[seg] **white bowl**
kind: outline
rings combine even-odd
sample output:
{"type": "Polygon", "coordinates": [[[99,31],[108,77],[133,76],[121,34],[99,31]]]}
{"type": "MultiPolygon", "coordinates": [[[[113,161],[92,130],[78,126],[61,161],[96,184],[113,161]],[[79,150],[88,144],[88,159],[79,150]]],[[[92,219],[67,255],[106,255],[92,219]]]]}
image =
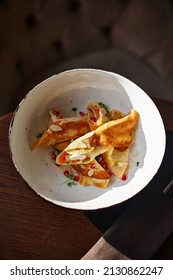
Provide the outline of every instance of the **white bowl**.
{"type": "Polygon", "coordinates": [[[45,199],[60,206],[77,209],[96,209],[106,207],[117,204],[130,198],[143,189],[149,182],[157,172],[163,158],[165,150],[165,129],[160,115],[155,105],[146,93],[131,81],[115,73],[93,69],[76,69],[55,75],[47,79],[32,89],[19,105],[14,114],[9,131],[9,138],[12,157],[14,164],[18,171],[31,188],[39,195],[45,199]],[[112,179],[107,189],[101,189],[91,186],[86,187],[82,186],[78,183],[71,187],[67,186],[67,181],[61,169],[54,164],[50,156],[49,150],[45,148],[38,149],[31,151],[31,144],[36,140],[35,135],[43,129],[48,116],[48,110],[53,107],[57,107],[64,116],[74,116],[73,107],[78,108],[77,115],[80,110],[86,112],[86,106],[90,101],[101,102],[124,113],[128,113],[133,108],[137,110],[140,116],[134,145],[130,155],[130,168],[127,180],[112,179]]]}

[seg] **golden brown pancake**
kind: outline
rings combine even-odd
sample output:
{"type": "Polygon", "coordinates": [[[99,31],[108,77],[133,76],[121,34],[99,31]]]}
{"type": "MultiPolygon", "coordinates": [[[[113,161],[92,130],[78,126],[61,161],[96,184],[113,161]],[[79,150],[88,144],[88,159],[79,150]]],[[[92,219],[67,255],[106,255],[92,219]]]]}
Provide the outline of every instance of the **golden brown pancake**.
{"type": "Polygon", "coordinates": [[[110,179],[101,179],[85,176],[86,175],[79,174],[79,181],[81,185],[86,186],[94,186],[104,189],[108,186],[109,180],[110,179]]]}
{"type": "Polygon", "coordinates": [[[65,165],[82,164],[86,164],[91,162],[97,156],[107,151],[108,150],[108,146],[104,146],[98,145],[97,141],[97,137],[95,135],[94,131],[86,134],[75,140],[69,145],[65,149],[65,150],[58,155],[56,159],[56,163],[60,165],[65,165]]]}
{"type": "Polygon", "coordinates": [[[100,127],[96,129],[95,134],[100,137],[98,142],[100,145],[107,146],[111,145],[112,146],[119,149],[126,149],[133,140],[135,133],[135,131],[139,116],[137,111],[133,109],[132,109],[130,113],[124,117],[120,119],[110,121],[110,122],[104,124],[100,127]]]}
{"type": "Polygon", "coordinates": [[[85,186],[92,185],[96,186],[100,188],[106,188],[109,182],[110,175],[109,174],[95,159],[89,164],[85,164],[73,165],[73,167],[77,172],[79,176],[79,178],[80,184],[85,186]]]}
{"type": "Polygon", "coordinates": [[[111,170],[114,175],[120,179],[122,179],[122,178],[126,171],[129,164],[129,155],[130,151],[129,148],[126,149],[122,151],[117,149],[112,146],[109,150],[102,155],[108,168],[111,170]]]}
{"type": "Polygon", "coordinates": [[[107,169],[106,171],[95,158],[101,154],[109,170],[116,176],[121,179],[127,169],[129,161],[130,145],[133,141],[139,117],[139,115],[137,111],[133,109],[125,116],[120,112],[114,109],[108,112],[97,103],[91,102],[88,106],[88,115],[82,117],[62,118],[62,115],[55,109],[49,110],[49,120],[46,129],[41,137],[33,146],[32,149],[39,147],[45,147],[52,146],[61,151],[62,151],[56,158],[56,164],[61,165],[72,165],[79,175],[79,180],[82,185],[93,185],[102,188],[106,188],[109,182],[110,174],[107,169]],[[95,166],[93,169],[93,163],[95,166]]]}
{"type": "Polygon", "coordinates": [[[98,163],[96,159],[94,159],[91,163],[87,164],[79,164],[73,165],[73,168],[77,171],[81,173],[83,175],[95,178],[102,179],[109,179],[110,177],[109,173],[98,163]],[[94,169],[93,167],[94,165],[94,169]]]}
{"type": "Polygon", "coordinates": [[[79,138],[74,141],[61,153],[57,156],[56,163],[61,165],[72,164],[85,164],[89,163],[97,156],[109,150],[112,146],[122,150],[127,149],[134,137],[136,124],[138,119],[138,113],[133,109],[129,114],[121,119],[115,120],[116,121],[111,121],[101,126],[94,131],[88,133],[79,138]]]}
{"type": "Polygon", "coordinates": [[[54,145],[58,143],[78,138],[83,135],[89,132],[90,130],[87,120],[87,115],[83,117],[64,118],[58,120],[49,126],[49,127],[43,134],[36,143],[35,142],[32,148],[33,149],[40,147],[46,147],[54,145]]]}

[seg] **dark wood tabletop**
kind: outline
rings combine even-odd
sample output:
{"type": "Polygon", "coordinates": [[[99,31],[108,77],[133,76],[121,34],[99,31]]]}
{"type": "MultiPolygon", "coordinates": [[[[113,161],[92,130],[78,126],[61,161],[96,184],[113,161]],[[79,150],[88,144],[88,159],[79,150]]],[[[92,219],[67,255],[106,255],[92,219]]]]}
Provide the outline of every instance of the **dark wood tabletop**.
{"type": "MultiPolygon", "coordinates": [[[[72,259],[80,259],[95,243],[103,234],[87,217],[84,211],[68,209],[53,204],[36,195],[20,176],[16,170],[11,159],[10,154],[8,140],[8,129],[13,112],[0,118],[0,259],[55,259],[59,260],[72,259]]],[[[173,131],[173,103],[163,100],[153,99],[160,112],[167,130],[173,131]]]]}

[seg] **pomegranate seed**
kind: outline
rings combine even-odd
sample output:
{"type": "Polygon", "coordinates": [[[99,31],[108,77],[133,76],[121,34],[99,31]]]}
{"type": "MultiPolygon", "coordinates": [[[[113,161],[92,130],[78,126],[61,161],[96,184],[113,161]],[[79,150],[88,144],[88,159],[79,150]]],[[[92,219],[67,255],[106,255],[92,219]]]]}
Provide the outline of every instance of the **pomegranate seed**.
{"type": "Polygon", "coordinates": [[[108,173],[111,177],[113,175],[112,171],[108,171],[108,173]]]}
{"type": "Polygon", "coordinates": [[[69,174],[69,171],[67,169],[65,172],[64,170],[64,174],[67,178],[69,174]]]}
{"type": "Polygon", "coordinates": [[[56,159],[56,155],[54,154],[52,154],[52,159],[55,160],[56,159]]]}
{"type": "Polygon", "coordinates": [[[80,111],[80,113],[79,111],[80,116],[85,116],[86,114],[85,113],[80,111]]]}
{"type": "Polygon", "coordinates": [[[90,166],[90,168],[94,169],[96,166],[96,164],[95,163],[91,163],[90,166]]]}
{"type": "Polygon", "coordinates": [[[124,182],[127,178],[128,177],[124,174],[122,177],[122,179],[124,182]]]}
{"type": "Polygon", "coordinates": [[[79,180],[79,176],[77,175],[74,176],[74,181],[78,181],[79,180]]]}
{"type": "Polygon", "coordinates": [[[107,170],[107,166],[104,160],[101,160],[100,165],[106,170],[107,170]]]}
{"type": "Polygon", "coordinates": [[[106,170],[107,170],[107,165],[105,163],[102,167],[106,170]]]}
{"type": "Polygon", "coordinates": [[[54,125],[59,125],[61,121],[59,120],[57,121],[56,122],[55,120],[54,125]]]}

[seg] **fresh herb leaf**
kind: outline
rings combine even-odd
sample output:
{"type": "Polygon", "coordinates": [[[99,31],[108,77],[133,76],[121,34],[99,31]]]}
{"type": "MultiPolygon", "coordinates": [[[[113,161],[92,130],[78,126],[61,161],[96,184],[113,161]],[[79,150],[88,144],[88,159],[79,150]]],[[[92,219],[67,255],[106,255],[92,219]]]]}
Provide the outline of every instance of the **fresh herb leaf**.
{"type": "Polygon", "coordinates": [[[39,132],[36,136],[37,138],[41,138],[41,137],[43,134],[43,132],[39,132]]]}
{"type": "Polygon", "coordinates": [[[109,113],[109,111],[108,106],[101,102],[97,103],[103,108],[104,108],[107,114],[109,113]]]}
{"type": "Polygon", "coordinates": [[[57,156],[58,154],[59,156],[60,152],[58,149],[54,149],[53,154],[57,156]]]}
{"type": "Polygon", "coordinates": [[[72,180],[74,179],[74,176],[71,174],[70,173],[67,177],[72,180]]]}
{"type": "Polygon", "coordinates": [[[70,187],[73,185],[76,185],[74,181],[70,181],[66,184],[70,187]]]}
{"type": "Polygon", "coordinates": [[[139,166],[140,162],[138,161],[136,164],[136,166],[139,166]]]}

